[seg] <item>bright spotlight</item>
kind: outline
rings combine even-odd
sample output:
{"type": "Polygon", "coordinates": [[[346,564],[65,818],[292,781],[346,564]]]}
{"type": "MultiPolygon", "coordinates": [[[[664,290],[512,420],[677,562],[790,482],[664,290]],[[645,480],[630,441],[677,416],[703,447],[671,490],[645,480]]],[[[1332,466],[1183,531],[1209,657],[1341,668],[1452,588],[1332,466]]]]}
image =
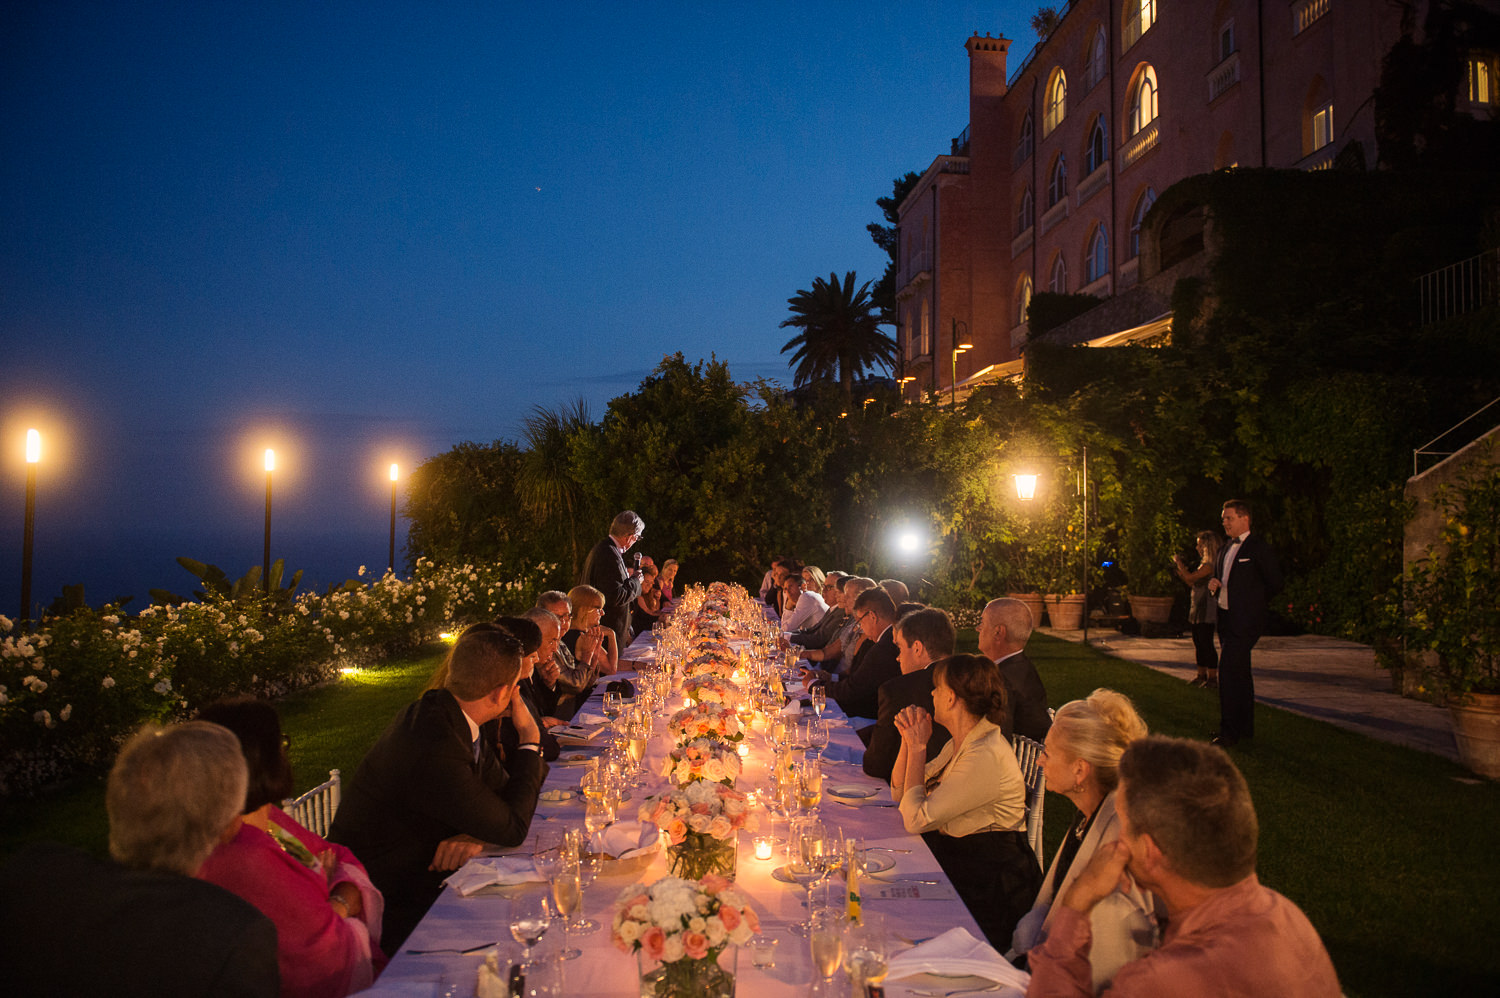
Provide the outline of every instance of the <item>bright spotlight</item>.
{"type": "Polygon", "coordinates": [[[920,545],[920,539],[916,533],[912,531],[905,531],[899,536],[898,543],[901,550],[907,553],[913,553],[917,551],[920,545]]]}

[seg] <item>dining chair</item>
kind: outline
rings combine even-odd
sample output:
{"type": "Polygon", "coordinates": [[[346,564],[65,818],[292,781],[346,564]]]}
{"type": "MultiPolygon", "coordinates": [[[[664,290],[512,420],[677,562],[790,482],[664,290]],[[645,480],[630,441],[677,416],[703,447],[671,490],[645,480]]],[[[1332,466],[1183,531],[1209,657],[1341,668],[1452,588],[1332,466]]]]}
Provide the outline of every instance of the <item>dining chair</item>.
{"type": "Polygon", "coordinates": [[[1013,737],[1013,747],[1026,785],[1027,835],[1028,841],[1040,865],[1045,866],[1042,857],[1043,844],[1042,837],[1045,788],[1045,776],[1040,760],[1043,744],[1032,739],[1018,734],[1013,737]]]}
{"type": "Polygon", "coordinates": [[[322,837],[326,837],[341,800],[341,778],[339,769],[331,769],[328,780],[293,799],[288,799],[283,805],[283,810],[305,828],[322,837]]]}

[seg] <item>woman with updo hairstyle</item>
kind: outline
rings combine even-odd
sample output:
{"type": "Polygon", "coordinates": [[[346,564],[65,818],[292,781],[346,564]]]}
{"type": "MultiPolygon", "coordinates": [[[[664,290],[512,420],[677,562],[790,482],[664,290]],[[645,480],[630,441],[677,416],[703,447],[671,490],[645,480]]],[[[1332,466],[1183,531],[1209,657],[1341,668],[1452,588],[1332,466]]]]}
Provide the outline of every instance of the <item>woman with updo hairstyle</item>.
{"type": "Polygon", "coordinates": [[[266,702],[244,697],[219,701],[202,708],[197,719],[227,727],[238,739],[248,772],[246,797],[239,825],[231,838],[219,844],[198,873],[199,878],[229,890],[257,908],[276,925],[281,995],[302,998],[335,998],[368,988],[387,960],[379,948],[384,900],[360,862],[347,848],[327,842],[281,810],[279,802],[292,794],[294,786],[288,748],[276,709],[266,702]]]}
{"type": "Polygon", "coordinates": [[[1007,944],[1018,919],[1030,908],[1041,879],[1040,866],[1025,837],[1026,787],[1015,754],[999,726],[1007,707],[1007,689],[995,663],[980,655],[956,655],[933,663],[933,714],[918,706],[905,707],[895,718],[902,742],[892,773],[892,791],[908,832],[920,833],[991,944],[999,948],[1007,944]],[[926,759],[933,722],[941,725],[953,736],[933,760],[926,759]]]}
{"type": "MultiPolygon", "coordinates": [[[[1021,921],[1014,934],[1012,958],[1039,945],[1046,938],[1054,900],[1062,895],[1100,847],[1113,843],[1121,834],[1114,798],[1119,781],[1119,760],[1130,743],[1147,736],[1148,728],[1127,697],[1110,689],[1097,689],[1085,699],[1072,701],[1059,708],[1046,739],[1042,762],[1048,790],[1069,798],[1079,812],[1052,861],[1032,909],[1021,921]]],[[[1090,914],[1093,942],[1089,953],[1095,992],[1101,991],[1123,965],[1136,959],[1155,945],[1154,898],[1133,883],[1128,893],[1118,889],[1097,905],[1090,914]]]]}

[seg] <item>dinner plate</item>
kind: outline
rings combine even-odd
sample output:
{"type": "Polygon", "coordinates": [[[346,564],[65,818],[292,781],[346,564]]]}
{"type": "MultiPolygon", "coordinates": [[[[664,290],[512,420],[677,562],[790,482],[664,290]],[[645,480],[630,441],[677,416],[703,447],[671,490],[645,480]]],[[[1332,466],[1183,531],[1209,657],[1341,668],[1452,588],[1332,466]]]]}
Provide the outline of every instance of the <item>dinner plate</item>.
{"type": "Polygon", "coordinates": [[[572,800],[578,796],[577,792],[569,789],[549,789],[541,792],[538,796],[539,801],[550,804],[561,804],[572,800]]]}
{"type": "Polygon", "coordinates": [[[895,866],[895,859],[887,854],[872,852],[865,852],[865,872],[872,874],[884,872],[891,869],[895,866]]]}
{"type": "Polygon", "coordinates": [[[591,761],[595,757],[586,753],[578,752],[568,752],[560,755],[555,764],[561,766],[576,766],[585,765],[591,761]]]}
{"type": "Polygon", "coordinates": [[[825,787],[831,795],[850,799],[866,799],[878,795],[879,788],[863,784],[833,784],[825,787]]]}

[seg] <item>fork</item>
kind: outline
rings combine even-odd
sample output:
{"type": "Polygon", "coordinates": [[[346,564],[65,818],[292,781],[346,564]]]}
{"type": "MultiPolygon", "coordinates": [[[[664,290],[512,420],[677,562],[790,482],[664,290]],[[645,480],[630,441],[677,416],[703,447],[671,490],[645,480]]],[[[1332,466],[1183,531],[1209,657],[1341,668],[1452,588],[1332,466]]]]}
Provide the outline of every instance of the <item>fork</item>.
{"type": "Polygon", "coordinates": [[[998,991],[1003,986],[998,983],[993,983],[989,987],[970,989],[961,989],[945,991],[910,989],[909,994],[923,998],[950,998],[955,995],[966,994],[977,994],[998,991]]]}
{"type": "Polygon", "coordinates": [[[449,953],[463,955],[475,953],[499,945],[499,942],[490,942],[465,949],[449,948],[427,949],[406,949],[405,953],[416,955],[424,955],[449,953]]]}

